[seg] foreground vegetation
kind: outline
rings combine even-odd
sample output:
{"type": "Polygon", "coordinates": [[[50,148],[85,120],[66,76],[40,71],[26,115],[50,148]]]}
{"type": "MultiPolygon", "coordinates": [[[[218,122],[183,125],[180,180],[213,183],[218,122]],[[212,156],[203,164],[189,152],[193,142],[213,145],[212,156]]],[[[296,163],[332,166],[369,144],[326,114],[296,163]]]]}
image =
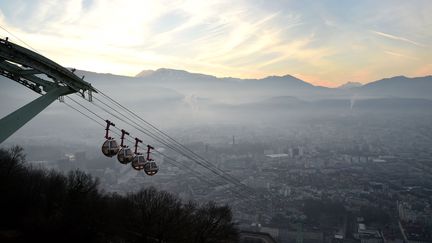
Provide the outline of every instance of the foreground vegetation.
{"type": "Polygon", "coordinates": [[[152,188],[147,188],[124,196],[104,193],[98,189],[98,180],[81,171],[73,171],[65,175],[58,172],[31,168],[25,162],[23,151],[20,147],[13,147],[7,150],[0,148],[0,242],[7,242],[236,242],[239,234],[233,225],[230,208],[226,206],[218,206],[211,202],[203,205],[199,205],[193,202],[183,202],[172,194],[152,188]]]}

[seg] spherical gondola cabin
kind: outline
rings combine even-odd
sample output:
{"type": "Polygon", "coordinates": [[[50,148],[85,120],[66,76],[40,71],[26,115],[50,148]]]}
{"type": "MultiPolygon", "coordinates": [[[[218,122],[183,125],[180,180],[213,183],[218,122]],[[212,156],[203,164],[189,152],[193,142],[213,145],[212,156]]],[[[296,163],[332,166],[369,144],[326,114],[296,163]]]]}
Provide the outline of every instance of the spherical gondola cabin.
{"type": "Polygon", "coordinates": [[[133,152],[130,148],[126,147],[122,147],[118,153],[117,156],[118,161],[123,164],[127,164],[133,161],[134,157],[135,157],[133,152]]]}
{"type": "Polygon", "coordinates": [[[158,171],[158,167],[156,163],[153,161],[149,161],[144,164],[144,171],[147,175],[151,176],[155,175],[158,171]]]}
{"type": "Polygon", "coordinates": [[[114,139],[110,138],[103,143],[101,150],[102,149],[103,154],[108,157],[112,157],[116,155],[119,151],[119,147],[117,143],[114,139]]]}
{"type": "Polygon", "coordinates": [[[144,166],[146,162],[146,160],[145,156],[141,154],[137,154],[133,159],[131,164],[134,169],[139,171],[144,169],[144,166]]]}

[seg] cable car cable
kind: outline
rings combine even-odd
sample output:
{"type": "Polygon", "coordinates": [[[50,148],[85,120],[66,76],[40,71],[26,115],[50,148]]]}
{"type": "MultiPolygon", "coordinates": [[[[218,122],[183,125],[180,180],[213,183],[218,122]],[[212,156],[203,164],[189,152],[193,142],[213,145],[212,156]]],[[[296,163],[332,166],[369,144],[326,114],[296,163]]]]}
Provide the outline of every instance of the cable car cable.
{"type": "MultiPolygon", "coordinates": [[[[78,112],[84,116],[90,119],[102,127],[105,127],[105,125],[99,122],[95,119],[91,117],[83,112],[67,103],[63,103],[72,109],[78,112]]],[[[156,153],[158,153],[165,157],[166,158],[172,161],[176,161],[175,160],[164,154],[156,150],[156,153]]],[[[113,131],[111,132],[115,134],[119,136],[121,135],[115,131],[113,131]]],[[[178,167],[179,166],[172,163],[171,164],[178,167]]],[[[130,141],[128,138],[127,140],[130,142],[130,141]]],[[[185,167],[188,168],[189,170],[189,167],[185,167]]],[[[211,185],[213,185],[212,183],[211,185]]]]}
{"type": "MultiPolygon", "coordinates": [[[[239,186],[245,187],[245,189],[253,193],[254,193],[254,191],[230,175],[216,167],[212,164],[201,157],[199,156],[199,159],[203,162],[198,162],[198,160],[197,159],[185,154],[185,152],[180,152],[179,149],[181,148],[174,149],[174,150],[189,158],[193,160],[197,163],[206,168],[213,171],[219,175],[224,177],[228,180],[235,184],[239,184],[239,186]],[[207,166],[203,165],[203,163],[207,164],[207,166]],[[220,173],[214,171],[216,170],[220,172],[220,173]]],[[[131,124],[127,122],[122,118],[103,108],[99,105],[96,105],[95,102],[91,102],[106,112],[128,124],[131,125],[131,124]]],[[[122,117],[126,117],[125,115],[110,106],[96,97],[92,97],[96,100],[97,100],[106,106],[113,110],[122,115],[122,117]]],[[[128,119],[141,128],[145,130],[146,130],[146,135],[150,135],[148,133],[153,133],[147,129],[143,128],[143,127],[132,120],[128,119]]],[[[188,149],[187,152],[192,152],[197,157],[198,155],[196,154],[192,151],[188,149]]],[[[172,140],[181,145],[181,144],[170,137],[170,140],[172,140]]],[[[164,140],[164,144],[167,145],[166,139],[162,139],[164,140]]],[[[169,135],[163,134],[167,137],[169,135]]],[[[183,149],[185,146],[182,145],[183,149]]],[[[171,145],[170,147],[172,149],[173,149],[171,145]]],[[[141,130],[139,129],[135,127],[136,129],[141,130]]],[[[99,90],[96,91],[100,92],[99,90]]]]}
{"type": "MultiPolygon", "coordinates": [[[[104,111],[116,118],[142,132],[175,151],[190,159],[191,159],[200,165],[210,170],[217,175],[221,176],[228,180],[229,181],[234,184],[238,184],[240,182],[234,181],[230,178],[225,178],[227,177],[223,174],[218,173],[214,168],[217,168],[215,167],[210,167],[195,159],[191,157],[184,152],[168,143],[165,139],[157,137],[157,136],[147,129],[143,128],[137,124],[133,121],[131,121],[137,125],[132,125],[131,123],[127,121],[123,118],[115,114],[94,102],[91,103],[93,104],[104,111]],[[136,127],[139,126],[140,128],[136,127]]],[[[108,106],[108,105],[102,102],[98,99],[95,96],[94,99],[108,106]]],[[[114,109],[113,110],[122,115],[124,115],[114,109]]]]}
{"type": "MultiPolygon", "coordinates": [[[[192,154],[196,157],[202,160],[210,165],[214,165],[213,164],[191,150],[164,132],[153,125],[149,122],[145,120],[129,109],[125,107],[118,102],[111,98],[100,90],[96,89],[96,91],[116,105],[125,110],[152,128],[167,138],[192,154]]],[[[222,170],[216,167],[219,170],[223,173],[227,173],[222,170]]],[[[99,102],[103,102],[99,100],[98,98],[99,102]]],[[[228,176],[232,176],[230,175],[228,174],[228,176]]]]}
{"type": "MultiPolygon", "coordinates": [[[[249,188],[235,178],[228,174],[224,171],[214,166],[213,164],[194,152],[182,144],[177,141],[173,138],[150,123],[146,121],[133,112],[105,94],[102,91],[98,90],[96,91],[98,92],[107,99],[121,108],[127,111],[131,114],[139,119],[143,122],[150,126],[158,132],[160,133],[181,147],[189,152],[202,161],[210,166],[215,168],[221,172],[222,173],[234,180],[238,183],[247,188],[244,188],[254,193],[255,193],[255,191],[249,188]]],[[[103,103],[102,101],[96,98],[98,100],[103,103]]],[[[109,107],[111,107],[109,105],[105,104],[109,107]]]]}
{"type": "MultiPolygon", "coordinates": [[[[193,169],[187,165],[183,163],[181,163],[182,167],[187,169],[192,172],[195,177],[198,177],[196,178],[205,182],[211,186],[218,186],[218,184],[217,184],[206,177],[201,173],[200,172],[193,169]]],[[[72,109],[73,109],[86,117],[90,119],[102,127],[105,127],[105,125],[99,122],[95,119],[86,114],[78,109],[65,102],[62,102],[66,105],[72,109]]],[[[168,159],[167,163],[168,163],[179,168],[180,168],[178,165],[173,163],[174,162],[179,164],[181,162],[179,162],[163,153],[159,151],[155,150],[155,152],[163,156],[168,159]]],[[[232,193],[237,194],[237,193],[230,188],[226,188],[232,192],[232,193]]],[[[119,136],[121,135],[115,131],[111,132],[115,134],[119,136]]],[[[77,102],[71,98],[70,99],[79,105],[82,105],[77,102]]],[[[244,199],[245,195],[240,195],[244,197],[239,197],[239,199],[244,199]]],[[[130,142],[131,142],[130,139],[125,138],[130,142]]],[[[92,114],[97,115],[93,111],[92,114]]],[[[118,129],[120,128],[114,127],[118,129]]]]}
{"type": "MultiPolygon", "coordinates": [[[[73,99],[74,98],[68,97],[71,100],[85,109],[91,113],[99,118],[99,119],[104,120],[101,116],[97,115],[97,114],[86,107],[73,99]]],[[[227,181],[224,177],[217,173],[214,173],[219,177],[220,177],[230,184],[234,184],[233,183],[232,181],[227,181]]],[[[176,149],[171,147],[171,145],[169,144],[163,144],[166,146],[170,148],[175,151],[176,149]]],[[[243,191],[241,191],[243,197],[250,197],[248,196],[250,195],[246,196],[242,193],[246,193],[243,191]]],[[[117,127],[114,126],[114,128],[120,131],[121,131],[121,129],[117,127]]],[[[212,171],[211,168],[208,168],[204,166],[207,169],[211,171],[212,171]]],[[[177,152],[182,154],[182,152],[181,151],[177,151],[177,152]]],[[[100,125],[104,127],[104,125],[99,123],[100,125]]],[[[117,132],[116,134],[119,136],[120,136],[117,132]]],[[[182,155],[186,157],[188,157],[184,155],[184,154],[182,155]]],[[[158,139],[157,137],[154,139],[158,139]]],[[[215,185],[213,181],[213,185],[215,185]]],[[[108,112],[107,110],[104,111],[108,112]]],[[[114,130],[113,133],[115,133],[114,130]]],[[[184,162],[183,165],[185,165],[184,162]]],[[[197,172],[195,171],[194,171],[195,173],[197,172]]],[[[128,140],[130,141],[129,138],[128,140]]],[[[82,113],[81,111],[80,113],[82,113]]],[[[159,152],[158,150],[157,152],[159,152]]],[[[203,166],[202,164],[201,166],[203,166]]],[[[203,176],[205,176],[204,174],[203,176]]]]}

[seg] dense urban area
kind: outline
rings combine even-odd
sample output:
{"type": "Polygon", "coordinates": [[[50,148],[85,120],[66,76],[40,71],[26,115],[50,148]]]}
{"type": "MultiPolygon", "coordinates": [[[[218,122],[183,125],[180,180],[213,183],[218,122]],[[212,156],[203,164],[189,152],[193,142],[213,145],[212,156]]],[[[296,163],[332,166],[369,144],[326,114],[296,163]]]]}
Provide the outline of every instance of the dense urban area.
{"type": "MultiPolygon", "coordinates": [[[[104,190],[121,194],[136,191],[143,187],[153,186],[175,194],[184,200],[213,201],[221,205],[227,204],[231,207],[237,227],[246,232],[259,232],[269,234],[278,242],[430,242],[432,229],[432,149],[432,127],[428,115],[417,115],[403,116],[392,113],[386,114],[358,114],[354,113],[342,116],[322,118],[275,126],[263,123],[253,129],[239,125],[209,125],[197,127],[186,127],[170,131],[192,150],[205,157],[217,166],[254,190],[253,194],[232,186],[185,158],[162,147],[156,149],[165,152],[179,164],[155,154],[160,170],[157,175],[150,177],[117,162],[115,158],[95,157],[97,147],[78,147],[66,151],[61,147],[51,147],[48,154],[28,156],[32,165],[67,171],[78,168],[99,177],[104,190]]],[[[29,145],[26,152],[31,153],[42,148],[29,145]]]]}

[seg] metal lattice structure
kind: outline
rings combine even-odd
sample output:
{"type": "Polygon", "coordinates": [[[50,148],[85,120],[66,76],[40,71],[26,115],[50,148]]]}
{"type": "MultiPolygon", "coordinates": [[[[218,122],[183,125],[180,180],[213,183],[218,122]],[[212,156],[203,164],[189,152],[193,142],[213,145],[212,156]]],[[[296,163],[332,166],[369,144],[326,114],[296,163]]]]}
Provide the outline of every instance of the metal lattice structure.
{"type": "Polygon", "coordinates": [[[0,144],[14,133],[58,98],[73,93],[80,93],[83,97],[87,97],[91,102],[92,92],[96,92],[90,83],[86,82],[72,71],[33,51],[11,42],[7,39],[0,39],[0,75],[4,76],[42,95],[40,97],[18,109],[0,120],[0,144]]]}

